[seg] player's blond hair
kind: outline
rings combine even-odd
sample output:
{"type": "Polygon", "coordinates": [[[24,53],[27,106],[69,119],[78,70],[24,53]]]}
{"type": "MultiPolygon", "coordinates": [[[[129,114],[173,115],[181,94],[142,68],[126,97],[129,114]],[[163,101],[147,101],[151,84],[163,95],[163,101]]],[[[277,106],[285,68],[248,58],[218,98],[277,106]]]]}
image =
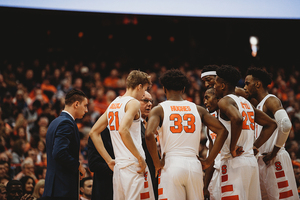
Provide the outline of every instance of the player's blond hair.
{"type": "Polygon", "coordinates": [[[151,81],[150,76],[146,73],[138,70],[134,70],[132,71],[131,71],[127,78],[126,82],[126,86],[128,90],[130,88],[135,89],[140,83],[143,87],[146,83],[147,84],[151,85],[151,81]]]}

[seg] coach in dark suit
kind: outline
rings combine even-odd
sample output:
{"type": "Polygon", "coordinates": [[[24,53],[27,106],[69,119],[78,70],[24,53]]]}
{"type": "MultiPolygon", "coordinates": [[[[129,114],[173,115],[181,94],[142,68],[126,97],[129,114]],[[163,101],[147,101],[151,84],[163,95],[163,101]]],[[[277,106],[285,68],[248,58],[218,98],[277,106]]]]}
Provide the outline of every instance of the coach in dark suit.
{"type": "Polygon", "coordinates": [[[47,166],[47,170],[43,197],[47,199],[54,199],[75,200],[79,200],[79,170],[84,177],[86,171],[79,161],[79,145],[80,141],[78,128],[74,119],[81,119],[88,110],[87,109],[88,101],[86,95],[81,91],[73,89],[66,94],[65,103],[65,107],[60,116],[53,120],[49,126],[46,136],[47,166]]]}
{"type": "MultiPolygon", "coordinates": [[[[113,200],[113,171],[110,169],[105,161],[100,155],[94,145],[90,137],[88,140],[88,158],[89,168],[93,173],[94,171],[93,181],[93,185],[92,196],[91,200],[98,200],[99,198],[102,200],[113,200]]],[[[114,159],[114,154],[109,131],[107,127],[101,134],[102,139],[105,147],[110,156],[114,159]]]]}
{"type": "Polygon", "coordinates": [[[146,91],[145,94],[141,100],[140,99],[141,106],[140,108],[142,117],[141,132],[142,144],[145,154],[146,158],[146,162],[150,172],[154,194],[156,200],[158,199],[158,180],[156,176],[155,178],[155,167],[153,161],[149,152],[146,145],[145,136],[146,120],[149,114],[153,104],[153,100],[151,94],[146,91]]]}

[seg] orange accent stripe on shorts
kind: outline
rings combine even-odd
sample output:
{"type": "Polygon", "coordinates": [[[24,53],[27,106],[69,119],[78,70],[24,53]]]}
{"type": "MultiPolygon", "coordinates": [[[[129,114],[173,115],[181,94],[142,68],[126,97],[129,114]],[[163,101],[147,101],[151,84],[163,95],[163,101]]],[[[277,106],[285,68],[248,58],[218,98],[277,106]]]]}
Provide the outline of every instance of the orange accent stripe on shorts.
{"type": "Polygon", "coordinates": [[[158,195],[162,195],[163,193],[163,188],[159,188],[158,191],[158,195]]]}
{"type": "Polygon", "coordinates": [[[292,190],[288,190],[290,191],[284,192],[279,193],[280,197],[279,195],[279,199],[282,199],[287,198],[293,196],[293,194],[292,190]]]}
{"type": "Polygon", "coordinates": [[[160,184],[160,178],[158,178],[158,184],[160,184]]]}
{"type": "Polygon", "coordinates": [[[287,179],[286,181],[278,182],[277,185],[278,183],[278,188],[282,188],[290,186],[289,185],[287,179]]]}
{"type": "Polygon", "coordinates": [[[233,191],[233,185],[225,185],[227,186],[222,186],[221,189],[221,193],[232,191],[233,191]]]}
{"type": "Polygon", "coordinates": [[[232,196],[222,197],[221,200],[239,200],[239,196],[237,195],[232,196]]]}
{"type": "Polygon", "coordinates": [[[144,182],[144,188],[148,188],[148,181],[146,182],[144,182]]]}
{"type": "Polygon", "coordinates": [[[141,199],[145,199],[150,198],[150,196],[149,192],[144,192],[146,193],[142,193],[140,194],[141,198],[141,199]]]}
{"type": "Polygon", "coordinates": [[[285,176],[285,175],[284,171],[278,171],[280,172],[275,172],[276,178],[280,178],[285,176]]]}
{"type": "Polygon", "coordinates": [[[223,182],[228,181],[228,175],[225,175],[221,176],[222,183],[223,182]]]}

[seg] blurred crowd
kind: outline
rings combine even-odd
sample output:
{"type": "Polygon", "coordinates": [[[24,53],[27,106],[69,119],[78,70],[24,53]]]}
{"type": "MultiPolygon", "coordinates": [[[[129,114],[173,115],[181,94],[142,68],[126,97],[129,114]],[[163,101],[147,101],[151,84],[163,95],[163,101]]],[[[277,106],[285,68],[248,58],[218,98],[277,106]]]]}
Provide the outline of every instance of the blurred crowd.
{"type": "MultiPolygon", "coordinates": [[[[69,64],[67,60],[60,64],[53,61],[49,63],[42,63],[38,58],[29,63],[21,62],[17,63],[3,62],[0,69],[0,184],[6,185],[8,181],[14,179],[24,181],[24,191],[35,194],[36,199],[41,196],[47,165],[45,146],[45,139],[48,125],[59,115],[64,106],[64,98],[66,93],[73,88],[84,91],[89,99],[88,113],[81,120],[77,120],[77,124],[80,131],[80,159],[85,165],[89,176],[93,176],[88,167],[87,154],[88,133],[95,122],[105,111],[108,106],[116,97],[125,93],[125,80],[131,69],[122,67],[121,61],[109,65],[105,62],[98,63],[94,62],[86,63],[81,62],[69,64]],[[27,184],[28,180],[32,184],[27,184]]],[[[285,68],[263,67],[273,74],[273,81],[269,88],[269,92],[280,98],[289,116],[293,126],[285,147],[293,160],[295,175],[298,188],[300,184],[300,151],[299,147],[300,139],[300,70],[295,67],[285,68]]],[[[188,76],[191,85],[185,90],[184,99],[194,102],[199,105],[203,105],[203,96],[205,89],[200,77],[203,66],[191,67],[188,62],[177,67],[188,76]]],[[[154,102],[154,106],[165,100],[164,92],[157,78],[169,68],[158,63],[154,63],[151,67],[145,70],[151,77],[153,85],[150,89],[154,102]]],[[[200,156],[205,157],[207,150],[205,146],[206,137],[203,131],[200,151],[200,156]]],[[[244,76],[239,82],[239,88],[244,86],[244,76]]],[[[244,75],[246,69],[240,69],[244,75]]]]}

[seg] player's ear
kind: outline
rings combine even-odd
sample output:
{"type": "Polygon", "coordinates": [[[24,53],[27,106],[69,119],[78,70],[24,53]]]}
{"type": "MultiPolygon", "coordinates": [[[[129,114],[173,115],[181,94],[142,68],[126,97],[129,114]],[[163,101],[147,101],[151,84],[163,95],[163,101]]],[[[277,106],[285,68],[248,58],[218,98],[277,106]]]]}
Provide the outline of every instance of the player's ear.
{"type": "Polygon", "coordinates": [[[140,90],[143,88],[142,84],[140,84],[137,86],[139,91],[140,90]]]}
{"type": "Polygon", "coordinates": [[[182,93],[184,93],[186,88],[184,87],[182,91],[182,93]]]}
{"type": "Polygon", "coordinates": [[[225,90],[226,86],[226,84],[227,83],[223,82],[221,84],[221,89],[224,90],[225,90]]]}
{"type": "Polygon", "coordinates": [[[255,84],[255,87],[258,88],[262,86],[262,83],[259,81],[258,80],[255,84]]]}

